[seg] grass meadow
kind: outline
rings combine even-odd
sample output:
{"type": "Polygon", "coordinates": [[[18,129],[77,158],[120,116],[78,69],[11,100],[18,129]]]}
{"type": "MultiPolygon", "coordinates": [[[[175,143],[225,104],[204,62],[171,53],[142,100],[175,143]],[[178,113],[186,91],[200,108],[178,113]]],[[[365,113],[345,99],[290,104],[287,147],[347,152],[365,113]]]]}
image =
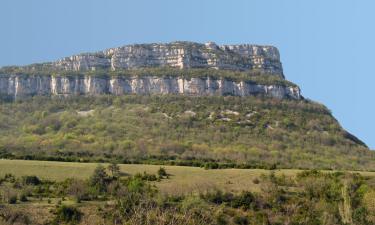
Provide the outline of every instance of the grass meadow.
{"type": "MultiPolygon", "coordinates": [[[[231,169],[207,170],[203,168],[178,166],[163,166],[170,175],[169,178],[155,183],[162,193],[166,193],[174,195],[194,193],[194,192],[217,189],[234,192],[238,192],[244,190],[250,190],[258,193],[260,186],[253,181],[258,178],[263,174],[267,174],[271,172],[270,170],[256,169],[231,169]]],[[[0,177],[10,172],[16,176],[36,175],[41,178],[52,180],[61,181],[67,178],[72,178],[85,179],[89,178],[98,164],[94,163],[61,162],[41,161],[10,160],[0,160],[0,177]]],[[[120,164],[121,173],[132,175],[145,172],[154,175],[161,166],[156,165],[131,164],[120,164]]],[[[284,174],[286,177],[294,176],[302,170],[286,169],[275,170],[276,175],[284,174]]],[[[375,177],[375,172],[358,172],[365,176],[375,177]]],[[[103,163],[102,166],[107,166],[108,164],[103,163]]]]}

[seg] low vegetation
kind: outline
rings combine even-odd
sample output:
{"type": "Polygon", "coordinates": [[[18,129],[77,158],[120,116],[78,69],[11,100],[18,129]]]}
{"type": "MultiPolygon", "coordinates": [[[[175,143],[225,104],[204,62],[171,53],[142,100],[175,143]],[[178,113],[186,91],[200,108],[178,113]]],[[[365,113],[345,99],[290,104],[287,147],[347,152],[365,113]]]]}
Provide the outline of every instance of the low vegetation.
{"type": "Polygon", "coordinates": [[[266,85],[276,85],[296,87],[294,83],[288,81],[279,76],[272,74],[268,74],[254,69],[254,70],[244,72],[240,71],[192,68],[186,69],[182,69],[166,67],[156,67],[133,69],[110,71],[112,70],[103,70],[99,69],[92,71],[59,71],[47,69],[32,69],[28,67],[4,67],[0,69],[0,76],[13,74],[29,76],[37,75],[40,76],[48,76],[52,75],[57,76],[84,76],[107,77],[143,77],[147,76],[164,77],[182,77],[187,79],[196,78],[206,78],[208,77],[216,79],[223,79],[237,81],[244,81],[266,85]]]}
{"type": "Polygon", "coordinates": [[[17,177],[12,174],[7,174],[0,179],[0,223],[5,224],[144,224],[266,224],[354,224],[363,225],[375,223],[375,210],[372,198],[375,192],[375,182],[374,177],[366,177],[356,173],[328,172],[322,172],[315,170],[300,172],[293,177],[277,174],[273,172],[261,175],[252,181],[261,187],[259,191],[254,192],[246,188],[240,192],[235,192],[213,189],[191,193],[177,194],[160,193],[155,184],[169,181],[166,175],[175,176],[164,168],[159,168],[158,173],[152,174],[143,173],[132,176],[121,173],[117,176],[110,175],[114,164],[108,166],[98,165],[92,174],[86,179],[69,178],[62,181],[47,180],[34,176],[17,177]],[[151,181],[147,178],[153,175],[158,179],[151,181]],[[16,201],[11,203],[8,201],[16,195],[16,201]],[[27,200],[21,202],[21,196],[26,196],[27,200]]]}

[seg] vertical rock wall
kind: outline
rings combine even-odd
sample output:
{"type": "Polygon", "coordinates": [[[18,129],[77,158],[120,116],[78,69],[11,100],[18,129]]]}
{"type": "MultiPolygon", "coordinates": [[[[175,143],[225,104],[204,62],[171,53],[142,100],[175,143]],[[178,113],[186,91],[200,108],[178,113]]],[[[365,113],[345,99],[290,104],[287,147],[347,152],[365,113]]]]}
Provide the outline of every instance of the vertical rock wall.
{"type": "Polygon", "coordinates": [[[202,78],[194,78],[188,79],[180,77],[156,77],[152,76],[142,77],[106,77],[84,76],[50,76],[42,75],[38,76],[32,75],[0,75],[0,94],[12,96],[16,98],[34,95],[92,95],[111,94],[115,95],[134,94],[178,94],[196,96],[227,95],[241,96],[262,95],[278,98],[280,99],[284,98],[301,99],[299,87],[290,86],[272,85],[264,85],[241,81],[237,82],[224,79],[202,78]]]}

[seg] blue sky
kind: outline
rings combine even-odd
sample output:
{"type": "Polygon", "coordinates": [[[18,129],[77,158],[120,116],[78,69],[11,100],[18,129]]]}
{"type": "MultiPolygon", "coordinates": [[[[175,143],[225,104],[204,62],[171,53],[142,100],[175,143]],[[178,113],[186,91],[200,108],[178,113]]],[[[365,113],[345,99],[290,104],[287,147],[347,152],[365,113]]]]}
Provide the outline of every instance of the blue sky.
{"type": "Polygon", "coordinates": [[[375,109],[374,99],[375,67],[375,31],[374,27],[375,15],[375,1],[371,0],[305,0],[204,0],[136,0],[132,1],[120,0],[66,0],[62,1],[40,0],[0,0],[0,66],[9,65],[19,65],[53,60],[76,53],[92,51],[134,43],[157,42],[168,42],[178,40],[195,41],[199,42],[214,41],[219,44],[251,43],[276,45],[280,51],[286,77],[300,86],[304,96],[325,104],[345,128],[367,143],[371,148],[375,149],[374,115],[375,109]]]}

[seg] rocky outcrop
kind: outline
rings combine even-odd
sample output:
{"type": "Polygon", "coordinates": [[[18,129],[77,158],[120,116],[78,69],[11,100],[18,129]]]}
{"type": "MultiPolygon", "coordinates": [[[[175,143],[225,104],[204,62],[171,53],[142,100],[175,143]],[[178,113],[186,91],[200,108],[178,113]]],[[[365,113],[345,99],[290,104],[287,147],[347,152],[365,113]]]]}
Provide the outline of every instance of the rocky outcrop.
{"type": "Polygon", "coordinates": [[[99,52],[82,54],[64,58],[55,62],[48,64],[54,69],[72,71],[78,71],[104,69],[116,70],[123,69],[133,69],[145,67],[164,67],[187,68],[210,68],[245,71],[250,70],[256,70],[265,73],[283,76],[282,67],[278,50],[272,46],[265,46],[244,44],[240,45],[223,45],[219,46],[212,42],[204,44],[189,42],[173,42],[165,44],[145,44],[129,45],[116,48],[112,48],[99,52]]]}
{"type": "Polygon", "coordinates": [[[0,94],[16,98],[33,95],[90,95],[111,94],[115,95],[130,94],[178,94],[198,96],[223,95],[245,96],[254,95],[263,95],[281,99],[284,98],[301,99],[299,88],[285,81],[278,51],[276,47],[244,44],[240,45],[220,45],[210,42],[204,44],[189,42],[173,42],[165,44],[143,44],[129,45],[117,48],[112,48],[94,53],[87,53],[64,58],[55,62],[35,64],[21,67],[9,67],[0,69],[0,94]],[[167,74],[173,69],[193,72],[199,70],[208,71],[202,75],[184,76],[178,72],[177,75],[167,74]],[[266,82],[257,83],[251,81],[255,75],[260,76],[267,75],[266,82]],[[149,68],[150,72],[145,75],[136,75],[140,68],[149,68]],[[162,72],[158,74],[151,68],[162,68],[162,72]],[[215,75],[214,71],[224,71],[223,76],[215,75]],[[231,75],[225,75],[229,70],[231,75]],[[273,82],[274,78],[280,82],[273,82]],[[241,74],[237,71],[246,71],[241,74]]]}
{"type": "Polygon", "coordinates": [[[151,94],[178,94],[196,96],[229,95],[239,96],[262,95],[281,99],[283,98],[300,99],[301,97],[299,88],[295,86],[271,85],[264,85],[243,81],[233,81],[225,79],[215,79],[210,77],[204,78],[191,78],[189,79],[181,77],[157,77],[153,76],[141,77],[112,77],[108,76],[104,77],[88,76],[64,76],[42,75],[0,75],[0,94],[11,96],[15,98],[36,95],[92,95],[111,94],[115,95],[132,94],[140,94],[144,95],[151,94]]]}

